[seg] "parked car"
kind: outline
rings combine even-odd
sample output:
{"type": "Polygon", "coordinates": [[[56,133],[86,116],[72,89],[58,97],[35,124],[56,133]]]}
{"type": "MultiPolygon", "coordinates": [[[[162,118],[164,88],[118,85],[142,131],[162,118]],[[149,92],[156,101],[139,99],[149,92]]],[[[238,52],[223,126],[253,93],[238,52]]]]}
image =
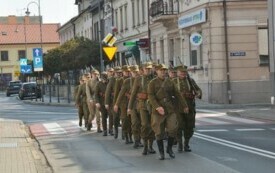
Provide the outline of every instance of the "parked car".
{"type": "Polygon", "coordinates": [[[41,98],[41,89],[39,85],[38,86],[36,82],[26,82],[28,83],[23,83],[19,92],[19,97],[22,101],[23,100],[26,98],[41,98]]]}
{"type": "Polygon", "coordinates": [[[10,81],[6,89],[6,96],[8,97],[13,94],[18,94],[21,87],[22,83],[21,81],[10,81]]]}

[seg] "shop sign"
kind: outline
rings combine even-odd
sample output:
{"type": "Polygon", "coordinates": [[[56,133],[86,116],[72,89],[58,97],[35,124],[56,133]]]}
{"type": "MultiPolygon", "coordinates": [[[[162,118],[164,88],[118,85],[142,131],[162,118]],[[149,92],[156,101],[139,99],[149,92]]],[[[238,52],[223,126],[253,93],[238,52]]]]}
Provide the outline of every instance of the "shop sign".
{"type": "Polygon", "coordinates": [[[181,30],[181,28],[185,28],[191,26],[201,23],[206,22],[206,9],[202,9],[197,11],[196,11],[187,15],[181,16],[178,20],[178,26],[181,30]]]}
{"type": "Polygon", "coordinates": [[[202,35],[198,33],[193,33],[192,35],[191,33],[190,39],[190,43],[194,46],[200,46],[202,43],[202,35]]]}

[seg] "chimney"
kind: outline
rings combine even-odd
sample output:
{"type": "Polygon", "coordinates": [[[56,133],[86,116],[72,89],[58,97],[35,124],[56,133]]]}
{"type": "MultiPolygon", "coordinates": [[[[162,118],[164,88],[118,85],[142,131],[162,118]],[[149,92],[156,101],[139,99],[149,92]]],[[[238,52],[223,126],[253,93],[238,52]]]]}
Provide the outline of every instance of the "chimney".
{"type": "Polygon", "coordinates": [[[17,20],[15,15],[12,15],[8,16],[8,24],[17,24],[17,20]]]}

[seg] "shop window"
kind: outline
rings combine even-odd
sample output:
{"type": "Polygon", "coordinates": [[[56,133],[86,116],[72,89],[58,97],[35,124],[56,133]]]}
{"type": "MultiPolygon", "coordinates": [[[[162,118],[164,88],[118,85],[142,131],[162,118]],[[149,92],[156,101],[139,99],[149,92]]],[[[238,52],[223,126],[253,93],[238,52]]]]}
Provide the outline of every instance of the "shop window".
{"type": "Polygon", "coordinates": [[[1,51],[1,61],[8,61],[9,60],[8,51],[1,51]]]}

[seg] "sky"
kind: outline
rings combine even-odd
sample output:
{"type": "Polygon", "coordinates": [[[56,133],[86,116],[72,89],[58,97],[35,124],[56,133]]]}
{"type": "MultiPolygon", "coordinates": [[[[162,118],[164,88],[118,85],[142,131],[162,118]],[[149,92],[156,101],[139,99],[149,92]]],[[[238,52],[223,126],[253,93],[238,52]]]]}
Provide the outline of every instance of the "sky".
{"type": "MultiPolygon", "coordinates": [[[[68,21],[73,17],[77,15],[78,11],[77,9],[77,5],[74,5],[75,0],[40,0],[41,14],[43,18],[43,23],[59,23],[62,25],[68,21]]],[[[10,16],[8,15],[24,16],[27,6],[29,7],[30,15],[31,16],[36,15],[34,16],[38,16],[38,6],[34,3],[29,3],[32,2],[37,2],[38,4],[38,0],[0,0],[0,16],[10,16]]]]}

